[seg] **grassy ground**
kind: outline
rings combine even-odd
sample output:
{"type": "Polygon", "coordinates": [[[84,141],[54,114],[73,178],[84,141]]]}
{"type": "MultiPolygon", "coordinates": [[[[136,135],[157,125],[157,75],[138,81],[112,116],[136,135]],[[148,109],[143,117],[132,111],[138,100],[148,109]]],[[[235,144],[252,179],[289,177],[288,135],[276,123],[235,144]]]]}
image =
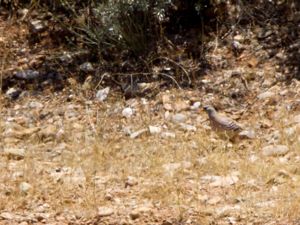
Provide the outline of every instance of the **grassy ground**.
{"type": "MultiPolygon", "coordinates": [[[[258,131],[258,138],[250,141],[246,140],[233,144],[221,139],[194,119],[190,120],[197,128],[196,132],[184,132],[175,124],[164,118],[164,110],[159,110],[155,116],[147,106],[139,105],[136,115],[128,119],[123,119],[115,106],[125,104],[114,99],[111,103],[86,105],[77,101],[66,103],[60,106],[64,96],[58,97],[51,96],[51,100],[44,103],[47,107],[39,110],[6,108],[2,110],[1,123],[2,136],[1,141],[2,150],[8,146],[25,149],[25,157],[19,161],[7,154],[1,155],[1,175],[2,181],[1,212],[12,212],[15,220],[19,214],[22,220],[28,221],[28,217],[46,222],[60,219],[65,222],[70,220],[79,221],[109,221],[113,224],[160,224],[165,220],[175,224],[209,224],[214,222],[218,224],[229,224],[231,220],[238,224],[291,224],[298,219],[299,199],[299,144],[296,132],[292,138],[284,135],[281,121],[290,118],[287,113],[283,113],[278,121],[272,121],[272,128],[283,134],[279,139],[278,143],[287,145],[290,150],[286,155],[271,157],[262,155],[262,147],[268,144],[262,131],[258,131]],[[146,133],[135,139],[126,136],[121,128],[131,125],[134,129],[147,128],[149,125],[159,125],[176,134],[176,138],[162,138],[160,134],[155,135],[146,133]],[[107,207],[112,211],[112,215],[105,217],[97,216],[99,207],[107,207]],[[43,120],[31,121],[35,116],[48,113],[52,115],[43,120]],[[29,190],[24,191],[20,186],[24,181],[30,185],[29,190]],[[39,132],[28,134],[28,128],[39,127],[39,132]],[[52,131],[47,130],[51,124],[55,125],[52,131]]],[[[35,99],[27,98],[15,105],[25,106],[35,99]]],[[[257,118],[247,120],[249,125],[255,126],[257,118]]],[[[193,113],[185,112],[191,118],[199,113],[193,113]]],[[[202,111],[200,117],[206,117],[202,111]]],[[[44,102],[42,98],[37,101],[44,102]]]]}

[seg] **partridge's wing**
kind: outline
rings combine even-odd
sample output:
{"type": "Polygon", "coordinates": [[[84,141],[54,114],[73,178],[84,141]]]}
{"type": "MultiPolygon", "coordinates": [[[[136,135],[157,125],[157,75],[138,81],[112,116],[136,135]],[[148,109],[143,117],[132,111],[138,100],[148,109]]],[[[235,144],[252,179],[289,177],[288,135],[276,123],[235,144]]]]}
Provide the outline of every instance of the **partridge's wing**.
{"type": "Polygon", "coordinates": [[[234,121],[226,117],[221,115],[217,115],[215,118],[216,120],[215,122],[217,123],[219,127],[225,130],[228,130],[237,131],[241,130],[241,126],[240,126],[234,121]]]}

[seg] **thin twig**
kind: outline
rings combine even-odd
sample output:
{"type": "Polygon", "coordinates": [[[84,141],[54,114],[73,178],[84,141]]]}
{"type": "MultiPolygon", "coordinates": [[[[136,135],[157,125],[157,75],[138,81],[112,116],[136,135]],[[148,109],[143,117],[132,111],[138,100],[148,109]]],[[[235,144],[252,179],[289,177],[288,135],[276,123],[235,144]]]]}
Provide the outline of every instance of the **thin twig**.
{"type": "Polygon", "coordinates": [[[151,61],[153,61],[157,59],[163,59],[168,61],[172,63],[178,67],[184,72],[188,79],[188,83],[191,84],[191,80],[189,74],[185,68],[181,65],[173,60],[167,57],[157,57],[159,58],[155,58],[155,59],[151,61]]]}
{"type": "Polygon", "coordinates": [[[176,84],[179,89],[183,89],[181,87],[176,80],[177,79],[175,79],[171,76],[167,74],[163,73],[159,73],[160,75],[165,76],[169,78],[176,84]]]}
{"type": "MultiPolygon", "coordinates": [[[[153,73],[148,73],[142,72],[144,73],[140,72],[141,73],[136,72],[138,73],[115,73],[110,75],[115,76],[132,76],[130,77],[141,75],[146,76],[153,75],[153,73]]],[[[162,72],[158,73],[158,75],[164,76],[172,80],[176,85],[179,89],[182,89],[178,82],[171,76],[165,73],[160,73],[162,72]]],[[[104,78],[107,73],[104,73],[102,76],[101,80],[98,82],[97,87],[100,86],[100,85],[104,78]]]]}

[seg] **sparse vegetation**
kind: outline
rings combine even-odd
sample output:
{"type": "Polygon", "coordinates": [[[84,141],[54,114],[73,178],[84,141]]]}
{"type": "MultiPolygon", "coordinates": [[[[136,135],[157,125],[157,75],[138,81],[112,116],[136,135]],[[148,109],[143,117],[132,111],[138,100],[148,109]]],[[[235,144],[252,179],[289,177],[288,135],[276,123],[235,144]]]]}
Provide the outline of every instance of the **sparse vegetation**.
{"type": "Polygon", "coordinates": [[[298,24],[299,10],[298,1],[241,1],[233,2],[200,0],[186,1],[136,1],[83,1],[67,0],[45,1],[0,1],[0,147],[0,176],[2,180],[0,195],[0,224],[29,224],[33,223],[58,224],[163,224],[285,224],[290,225],[299,223],[300,197],[298,191],[300,186],[299,163],[300,151],[299,78],[299,28],[298,24]],[[219,136],[211,130],[205,112],[201,111],[201,106],[212,103],[217,110],[228,115],[255,133],[255,139],[243,139],[233,142],[219,136]],[[39,71],[38,78],[27,78],[22,74],[17,76],[17,71],[39,71]],[[100,100],[95,93],[109,86],[108,96],[100,100]],[[14,91],[20,94],[11,98],[14,91]]]}

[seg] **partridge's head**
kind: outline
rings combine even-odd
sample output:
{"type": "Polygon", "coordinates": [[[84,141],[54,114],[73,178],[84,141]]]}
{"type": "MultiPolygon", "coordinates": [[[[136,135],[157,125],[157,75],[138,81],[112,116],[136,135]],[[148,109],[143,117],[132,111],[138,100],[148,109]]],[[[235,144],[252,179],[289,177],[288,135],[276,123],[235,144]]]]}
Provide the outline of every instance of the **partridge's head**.
{"type": "Polygon", "coordinates": [[[203,108],[208,114],[209,115],[210,115],[216,112],[216,111],[213,106],[209,105],[204,106],[203,108]]]}

